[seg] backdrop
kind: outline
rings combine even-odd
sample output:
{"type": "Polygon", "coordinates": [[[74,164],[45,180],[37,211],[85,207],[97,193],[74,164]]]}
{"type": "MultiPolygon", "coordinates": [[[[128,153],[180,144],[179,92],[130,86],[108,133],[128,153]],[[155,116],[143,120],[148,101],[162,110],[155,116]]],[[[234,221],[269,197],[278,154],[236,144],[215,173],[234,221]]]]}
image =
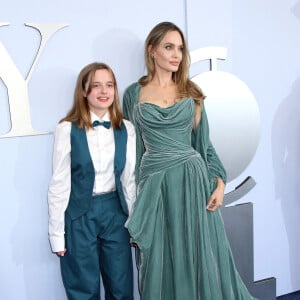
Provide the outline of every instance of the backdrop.
{"type": "MultiPolygon", "coordinates": [[[[273,1],[249,0],[240,1],[230,0],[142,1],[92,0],[85,2],[76,0],[70,1],[46,0],[42,3],[34,0],[18,1],[0,1],[0,118],[0,197],[1,201],[0,218],[0,295],[1,299],[36,300],[42,299],[61,300],[66,299],[60,276],[58,257],[50,252],[47,233],[48,218],[47,203],[47,192],[52,170],[53,131],[56,124],[66,113],[71,105],[76,77],[83,66],[94,61],[107,62],[115,71],[121,96],[125,88],[144,73],[143,52],[144,39],[152,27],[159,22],[167,20],[175,22],[186,34],[191,51],[210,46],[227,48],[227,58],[218,62],[218,70],[230,73],[247,85],[254,96],[260,117],[258,146],[250,161],[240,173],[228,183],[226,191],[232,191],[246,176],[252,176],[258,184],[236,203],[254,202],[254,260],[255,280],[271,277],[277,277],[277,296],[300,289],[300,263],[297,257],[300,230],[299,223],[300,205],[298,199],[297,187],[300,156],[299,128],[300,64],[300,0],[273,1]],[[22,114],[27,115],[23,127],[28,129],[30,122],[35,133],[39,132],[44,134],[5,137],[12,125],[22,135],[22,124],[18,123],[22,114]],[[57,29],[42,38],[40,32],[44,27],[36,24],[56,24],[57,29]],[[22,101],[18,102],[18,95],[23,95],[22,101]]],[[[191,77],[211,69],[207,60],[192,64],[191,77]]],[[[245,140],[234,140],[234,147],[242,145],[245,140]]],[[[216,128],[213,121],[211,131],[220,133],[221,128],[216,128]]],[[[216,109],[217,115],[223,112],[216,109]]]]}

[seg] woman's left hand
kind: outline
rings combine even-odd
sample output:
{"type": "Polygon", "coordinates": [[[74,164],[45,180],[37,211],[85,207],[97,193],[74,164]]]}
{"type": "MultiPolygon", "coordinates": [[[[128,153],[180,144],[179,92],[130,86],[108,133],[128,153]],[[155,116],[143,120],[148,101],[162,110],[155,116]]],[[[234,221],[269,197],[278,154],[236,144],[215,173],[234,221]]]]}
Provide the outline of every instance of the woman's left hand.
{"type": "Polygon", "coordinates": [[[207,204],[206,208],[210,211],[214,211],[223,204],[225,185],[221,178],[216,178],[217,183],[217,187],[216,188],[212,194],[207,204]]]}

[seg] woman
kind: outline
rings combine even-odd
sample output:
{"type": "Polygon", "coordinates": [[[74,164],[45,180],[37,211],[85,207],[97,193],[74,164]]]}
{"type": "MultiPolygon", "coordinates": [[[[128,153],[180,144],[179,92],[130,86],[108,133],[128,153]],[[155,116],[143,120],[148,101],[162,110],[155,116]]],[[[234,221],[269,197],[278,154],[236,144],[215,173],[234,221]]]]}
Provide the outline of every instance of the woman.
{"type": "Polygon", "coordinates": [[[124,115],[135,124],[137,136],[137,164],[136,173],[138,185],[137,200],[133,211],[126,224],[133,241],[137,246],[137,263],[139,271],[139,287],[142,300],[173,300],[194,299],[213,300],[240,300],[252,299],[236,270],[218,206],[222,205],[226,178],[225,171],[209,139],[208,124],[203,102],[204,96],[199,88],[188,78],[189,54],[182,31],[174,23],[164,22],[155,26],[149,34],[145,43],[145,57],[148,74],[126,89],[123,102],[124,115]]]}
{"type": "Polygon", "coordinates": [[[67,116],[60,121],[56,128],[53,158],[53,174],[48,193],[49,211],[49,235],[52,251],[60,257],[62,278],[68,299],[77,300],[100,299],[100,272],[105,290],[105,299],[114,300],[133,300],[133,286],[132,261],[129,236],[124,224],[135,200],[136,193],[134,172],[135,166],[135,131],[133,126],[129,121],[123,120],[115,77],[110,67],[102,63],[92,63],[83,68],[78,77],[74,95],[74,101],[73,106],[67,116]]]}

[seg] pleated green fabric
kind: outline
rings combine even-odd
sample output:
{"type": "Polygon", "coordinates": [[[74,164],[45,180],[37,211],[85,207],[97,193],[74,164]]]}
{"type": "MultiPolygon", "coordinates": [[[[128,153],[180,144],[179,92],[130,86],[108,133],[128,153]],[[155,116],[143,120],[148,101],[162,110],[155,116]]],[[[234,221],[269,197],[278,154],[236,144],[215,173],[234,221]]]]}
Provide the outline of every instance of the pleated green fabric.
{"type": "Polygon", "coordinates": [[[194,101],[188,97],[167,108],[162,108],[154,104],[137,102],[140,88],[138,84],[133,84],[125,91],[123,105],[124,115],[136,125],[138,147],[137,152],[138,195],[134,210],[126,224],[132,238],[138,245],[137,254],[137,264],[139,271],[139,287],[142,300],[253,300],[242,281],[236,269],[219,210],[212,212],[206,211],[206,204],[215,186],[215,177],[220,177],[226,182],[226,173],[209,139],[207,118],[204,109],[196,134],[192,129],[194,117],[194,101]]]}

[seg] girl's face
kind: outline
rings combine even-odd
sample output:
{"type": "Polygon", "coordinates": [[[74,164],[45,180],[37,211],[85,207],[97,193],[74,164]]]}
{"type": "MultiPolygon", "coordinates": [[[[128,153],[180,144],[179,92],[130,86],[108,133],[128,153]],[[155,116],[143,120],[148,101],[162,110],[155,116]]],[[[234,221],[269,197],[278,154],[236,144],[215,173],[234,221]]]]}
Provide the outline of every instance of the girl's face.
{"type": "MultiPolygon", "coordinates": [[[[87,95],[84,91],[84,95],[87,99],[90,110],[94,113],[99,117],[102,118],[108,110],[108,109],[112,104],[114,100],[115,90],[115,86],[114,81],[112,75],[108,70],[104,69],[99,69],[95,72],[93,80],[91,92],[87,95]]],[[[87,90],[89,84],[88,82],[84,90],[87,90]]]]}
{"type": "Polygon", "coordinates": [[[174,72],[178,71],[179,66],[182,60],[183,45],[181,37],[178,31],[168,31],[158,46],[154,48],[151,52],[154,57],[156,71],[161,70],[169,72],[174,72]]]}

